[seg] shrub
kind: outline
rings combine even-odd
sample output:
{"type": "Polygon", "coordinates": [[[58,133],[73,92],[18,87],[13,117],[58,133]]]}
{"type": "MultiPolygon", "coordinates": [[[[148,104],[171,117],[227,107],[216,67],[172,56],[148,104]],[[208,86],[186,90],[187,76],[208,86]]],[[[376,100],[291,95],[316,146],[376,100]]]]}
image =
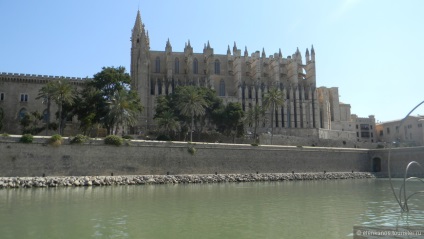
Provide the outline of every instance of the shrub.
{"type": "Polygon", "coordinates": [[[171,137],[168,135],[162,134],[158,136],[157,139],[159,141],[171,141],[171,137]]]}
{"type": "Polygon", "coordinates": [[[194,155],[196,152],[197,151],[196,148],[192,147],[188,147],[187,151],[192,155],[194,155]]]}
{"type": "Polygon", "coordinates": [[[3,132],[2,137],[8,137],[11,136],[7,133],[4,133],[3,132]]]}
{"type": "Polygon", "coordinates": [[[133,140],[135,138],[133,136],[129,135],[125,135],[121,138],[129,140],[133,140]]]}
{"type": "Polygon", "coordinates": [[[54,146],[60,146],[62,144],[62,140],[63,140],[61,135],[58,134],[54,134],[54,136],[53,134],[49,140],[49,144],[50,144],[54,146]]]}
{"type": "Polygon", "coordinates": [[[73,139],[69,142],[72,144],[82,144],[88,141],[89,139],[89,137],[81,134],[76,135],[74,138],[71,138],[73,139]]]}
{"type": "Polygon", "coordinates": [[[104,141],[106,143],[104,144],[111,145],[119,146],[123,144],[123,139],[121,137],[114,135],[108,135],[105,139],[104,141]]]}
{"type": "Polygon", "coordinates": [[[33,136],[30,134],[25,134],[20,138],[20,142],[23,143],[32,143],[33,141],[33,136]]]}
{"type": "Polygon", "coordinates": [[[252,143],[251,146],[259,146],[259,144],[257,143],[252,143]]]}

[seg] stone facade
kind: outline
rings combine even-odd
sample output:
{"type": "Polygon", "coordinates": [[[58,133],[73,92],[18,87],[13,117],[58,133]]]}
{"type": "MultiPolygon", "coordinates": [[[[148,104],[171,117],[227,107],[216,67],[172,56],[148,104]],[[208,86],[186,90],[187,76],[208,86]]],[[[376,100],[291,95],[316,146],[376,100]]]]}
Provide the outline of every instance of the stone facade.
{"type": "MultiPolygon", "coordinates": [[[[202,52],[194,52],[189,40],[186,44],[183,52],[173,52],[170,40],[166,42],[164,51],[151,51],[149,37],[138,10],[132,33],[131,42],[131,59],[130,72],[133,89],[137,90],[144,108],[142,115],[134,132],[148,131],[155,128],[154,115],[156,98],[161,95],[166,95],[172,93],[178,85],[193,85],[207,87],[215,90],[224,103],[239,102],[245,111],[256,104],[262,105],[262,100],[266,92],[271,88],[275,87],[282,91],[285,99],[284,105],[278,108],[274,122],[275,126],[274,133],[279,134],[300,137],[317,137],[327,139],[337,139],[358,140],[355,119],[351,117],[350,105],[339,102],[338,88],[316,87],[315,51],[313,46],[305,52],[304,59],[298,48],[293,55],[283,56],[281,50],[271,55],[267,56],[264,49],[249,54],[246,46],[243,52],[234,41],[232,49],[228,46],[227,54],[216,54],[208,41],[205,45],[202,52]]],[[[0,73],[0,110],[5,114],[3,132],[16,134],[21,132],[19,120],[23,113],[35,111],[44,112],[46,108],[41,99],[36,99],[39,91],[44,84],[59,77],[23,74],[0,73]]],[[[77,123],[75,118],[74,123],[65,128],[68,135],[75,135],[77,131],[77,123]]],[[[78,87],[85,81],[80,78],[65,77],[78,87]]],[[[270,120],[259,129],[260,133],[271,132],[270,120]]],[[[52,104],[51,117],[54,117],[56,104],[52,104]]],[[[269,111],[267,115],[268,120],[271,115],[269,111]]]]}
{"type": "MultiPolygon", "coordinates": [[[[2,111],[4,116],[2,120],[3,126],[2,130],[0,132],[6,132],[10,134],[19,134],[22,132],[19,121],[26,113],[37,111],[43,114],[45,118],[47,118],[46,111],[47,113],[46,106],[43,102],[43,99],[36,99],[41,88],[49,81],[61,79],[67,80],[77,87],[84,83],[82,78],[68,77],[64,78],[57,76],[38,75],[10,73],[4,73],[0,73],[0,111],[2,111]]],[[[76,120],[75,118],[74,123],[68,122],[65,130],[67,134],[70,134],[77,129],[76,120]]],[[[54,120],[57,109],[56,104],[52,103],[51,108],[51,113],[50,118],[54,120]]]]}
{"type": "MultiPolygon", "coordinates": [[[[281,50],[277,53],[267,56],[264,50],[253,52],[250,56],[246,47],[243,52],[234,42],[232,49],[228,46],[227,54],[215,54],[209,42],[204,47],[203,52],[195,53],[189,41],[185,44],[184,52],[174,52],[168,38],[164,51],[150,51],[149,38],[138,11],[132,34],[131,63],[131,70],[132,86],[136,88],[142,99],[145,110],[139,126],[143,128],[149,128],[154,126],[153,118],[156,96],[172,93],[178,85],[194,85],[208,87],[216,90],[218,96],[222,98],[224,103],[233,102],[239,102],[245,111],[257,104],[261,105],[264,95],[270,88],[275,87],[283,92],[285,99],[284,105],[277,110],[275,125],[277,134],[282,129],[308,129],[319,128],[321,124],[319,114],[316,86],[315,59],[315,52],[312,45],[311,52],[306,48],[305,63],[298,48],[292,56],[283,57],[281,50]]],[[[267,130],[265,126],[262,130],[267,130]]]]}
{"type": "Polygon", "coordinates": [[[398,120],[386,122],[381,123],[376,125],[377,140],[380,142],[391,143],[395,142],[398,143],[404,143],[410,145],[415,145],[424,146],[424,130],[423,126],[424,118],[423,116],[409,116],[403,120],[398,120]]]}

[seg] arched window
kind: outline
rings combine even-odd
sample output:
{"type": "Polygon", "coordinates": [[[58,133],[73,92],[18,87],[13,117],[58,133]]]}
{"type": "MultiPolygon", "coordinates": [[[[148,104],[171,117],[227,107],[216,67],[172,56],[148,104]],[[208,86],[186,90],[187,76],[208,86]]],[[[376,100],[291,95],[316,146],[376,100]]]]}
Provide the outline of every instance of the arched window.
{"type": "Polygon", "coordinates": [[[219,90],[219,96],[225,96],[225,82],[222,78],[220,81],[219,90]]]}
{"type": "Polygon", "coordinates": [[[179,58],[175,58],[175,74],[179,74],[179,58]]]}
{"type": "Polygon", "coordinates": [[[28,111],[24,108],[23,108],[19,111],[18,118],[19,120],[23,119],[25,116],[27,112],[28,111]]]}
{"type": "Polygon", "coordinates": [[[151,95],[155,95],[155,80],[153,79],[151,79],[150,84],[150,91],[151,95]]]}
{"type": "Polygon", "coordinates": [[[155,71],[156,73],[160,73],[160,57],[156,57],[155,64],[155,71]]]}
{"type": "Polygon", "coordinates": [[[198,61],[196,57],[193,61],[193,74],[198,74],[198,61]]]}
{"type": "Polygon", "coordinates": [[[214,68],[215,70],[215,74],[220,74],[220,64],[219,60],[215,60],[214,68]]]}

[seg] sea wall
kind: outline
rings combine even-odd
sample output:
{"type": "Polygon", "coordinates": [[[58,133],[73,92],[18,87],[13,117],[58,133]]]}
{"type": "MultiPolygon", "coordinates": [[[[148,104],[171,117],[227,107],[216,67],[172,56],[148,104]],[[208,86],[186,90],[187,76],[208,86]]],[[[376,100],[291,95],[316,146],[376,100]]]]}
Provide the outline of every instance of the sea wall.
{"type": "MultiPolygon", "coordinates": [[[[405,171],[407,167],[410,162],[415,161],[424,166],[424,147],[411,147],[407,148],[402,148],[382,149],[370,150],[369,155],[372,167],[372,172],[375,172],[376,177],[388,177],[388,173],[389,155],[390,153],[390,168],[392,177],[404,177],[405,171]]],[[[412,165],[408,171],[408,176],[424,177],[424,168],[421,167],[415,164],[416,165],[412,165]]]]}
{"type": "MultiPolygon", "coordinates": [[[[387,167],[388,149],[375,150],[338,148],[282,146],[269,146],[265,145],[257,146],[234,144],[199,143],[191,144],[184,142],[134,141],[128,142],[119,147],[106,145],[101,141],[92,141],[88,144],[76,145],[69,144],[65,141],[63,145],[55,147],[45,143],[45,139],[37,139],[35,143],[29,144],[18,143],[12,140],[1,140],[0,145],[0,177],[31,177],[52,176],[100,176],[123,175],[163,175],[216,174],[250,174],[273,173],[308,173],[341,172],[372,172],[381,177],[387,176],[387,167]]],[[[396,177],[402,176],[407,164],[414,159],[424,165],[424,146],[414,148],[396,148],[391,150],[391,161],[392,175],[396,177]]],[[[419,170],[414,167],[411,171],[411,175],[424,177],[424,170],[419,170]]]]}
{"type": "Polygon", "coordinates": [[[189,144],[182,142],[158,142],[146,141],[144,142],[131,142],[130,145],[117,147],[100,144],[71,145],[67,144],[56,147],[43,143],[24,144],[12,142],[0,142],[0,177],[53,176],[75,176],[140,175],[160,175],[169,174],[173,175],[190,174],[232,174],[265,173],[340,172],[370,172],[371,166],[367,149],[352,149],[330,148],[283,146],[262,146],[219,144],[206,144],[201,143],[189,144]]]}

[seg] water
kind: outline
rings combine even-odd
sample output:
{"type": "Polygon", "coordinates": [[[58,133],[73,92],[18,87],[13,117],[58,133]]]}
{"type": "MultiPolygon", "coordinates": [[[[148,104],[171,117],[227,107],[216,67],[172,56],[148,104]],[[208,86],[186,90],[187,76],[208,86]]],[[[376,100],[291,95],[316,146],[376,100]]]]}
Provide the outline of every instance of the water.
{"type": "MultiPolygon", "coordinates": [[[[122,186],[75,188],[25,189],[16,189],[0,190],[0,228],[1,238],[158,238],[305,238],[352,238],[352,226],[357,225],[382,225],[386,226],[405,225],[421,225],[424,220],[424,196],[417,196],[409,202],[411,212],[402,214],[392,194],[387,180],[361,180],[315,181],[213,184],[122,186]]],[[[424,184],[412,183],[408,188],[423,189],[424,184]]],[[[400,186],[400,180],[395,183],[400,186]]]]}

